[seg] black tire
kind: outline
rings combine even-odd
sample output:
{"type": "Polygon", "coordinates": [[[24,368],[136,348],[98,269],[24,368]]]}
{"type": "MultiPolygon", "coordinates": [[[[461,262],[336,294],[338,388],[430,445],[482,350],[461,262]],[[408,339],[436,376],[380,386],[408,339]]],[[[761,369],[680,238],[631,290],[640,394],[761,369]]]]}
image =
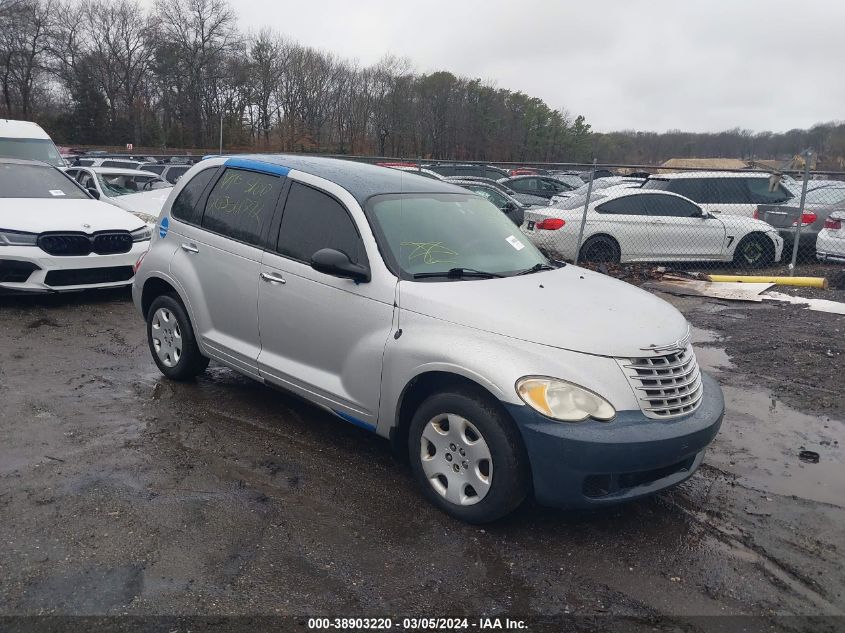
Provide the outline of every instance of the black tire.
{"type": "Polygon", "coordinates": [[[735,266],[749,268],[763,268],[771,266],[774,262],[775,248],[772,240],[763,234],[757,233],[753,233],[744,237],[738,244],[734,253],[733,263],[735,266]]]}
{"type": "Polygon", "coordinates": [[[619,245],[616,240],[608,236],[600,235],[589,238],[582,246],[579,257],[579,261],[597,263],[606,263],[615,264],[620,262],[621,258],[621,251],[619,245]]]}
{"type": "MultiPolygon", "coordinates": [[[[423,494],[430,502],[455,518],[471,523],[484,523],[496,520],[508,514],[522,503],[530,490],[530,467],[522,439],[517,428],[506,412],[486,397],[468,388],[451,392],[438,393],[430,396],[419,406],[412,419],[409,430],[408,446],[412,471],[423,494]],[[461,505],[447,500],[433,485],[424,471],[421,450],[423,434],[430,422],[443,414],[455,414],[470,422],[478,431],[489,449],[490,459],[490,484],[488,490],[481,500],[469,505],[461,505]]],[[[433,459],[439,459],[439,454],[435,454],[433,459]]]]}
{"type": "Polygon", "coordinates": [[[209,359],[203,356],[199,350],[190,320],[184,307],[177,295],[173,294],[165,294],[154,299],[147,314],[147,335],[149,348],[154,361],[159,369],[167,378],[177,381],[188,381],[205,371],[209,363],[209,359]],[[168,365],[160,358],[153,333],[157,314],[160,310],[164,310],[175,317],[175,324],[169,328],[177,332],[181,338],[181,354],[168,365]]]}

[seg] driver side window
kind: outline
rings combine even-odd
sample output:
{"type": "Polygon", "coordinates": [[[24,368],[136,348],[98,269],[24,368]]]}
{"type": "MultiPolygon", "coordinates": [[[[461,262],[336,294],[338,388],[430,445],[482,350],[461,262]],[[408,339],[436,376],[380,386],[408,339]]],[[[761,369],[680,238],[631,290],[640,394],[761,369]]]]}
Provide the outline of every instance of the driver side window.
{"type": "Polygon", "coordinates": [[[324,248],[332,248],[345,253],[354,264],[367,264],[366,252],[356,226],[344,206],[332,196],[300,183],[292,182],[284,208],[276,251],[282,255],[307,264],[315,253],[324,248]]]}

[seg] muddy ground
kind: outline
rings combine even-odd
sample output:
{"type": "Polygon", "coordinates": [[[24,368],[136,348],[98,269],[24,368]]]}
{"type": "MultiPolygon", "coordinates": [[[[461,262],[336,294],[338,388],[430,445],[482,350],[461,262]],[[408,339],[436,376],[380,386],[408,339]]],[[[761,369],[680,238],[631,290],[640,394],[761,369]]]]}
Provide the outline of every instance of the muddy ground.
{"type": "Polygon", "coordinates": [[[669,298],[691,318],[700,361],[723,383],[727,404],[725,423],[699,472],[679,488],[651,499],[596,513],[570,513],[528,504],[509,519],[482,528],[461,524],[432,509],[416,491],[408,467],[393,460],[386,442],[295,399],[214,365],[193,385],[163,380],[148,355],[143,326],[125,292],[0,300],[0,614],[91,614],[498,615],[624,614],[670,624],[690,615],[757,615],[775,630],[803,628],[793,615],[845,613],[845,404],[843,379],[845,317],[808,312],[794,305],[733,305],[713,300],[669,298]],[[801,449],[819,453],[819,464],[799,461],[801,449]]]}

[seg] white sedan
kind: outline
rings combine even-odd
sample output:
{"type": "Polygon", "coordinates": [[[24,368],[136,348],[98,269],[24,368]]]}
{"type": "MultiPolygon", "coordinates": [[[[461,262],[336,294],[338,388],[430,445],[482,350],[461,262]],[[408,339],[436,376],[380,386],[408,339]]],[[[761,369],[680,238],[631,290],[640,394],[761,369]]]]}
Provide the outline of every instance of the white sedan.
{"type": "Polygon", "coordinates": [[[152,224],[156,222],[162,207],[173,186],[156,174],[149,171],[106,167],[74,167],[64,170],[94,196],[101,200],[134,214],[146,222],[152,224]]]}
{"type": "Polygon", "coordinates": [[[142,220],[113,206],[94,199],[64,172],[45,163],[25,160],[0,158],[0,293],[17,292],[51,292],[126,286],[131,285],[134,277],[134,266],[149,246],[152,231],[142,220]]]}
{"type": "Polygon", "coordinates": [[[817,237],[816,246],[817,258],[823,261],[845,262],[845,212],[835,212],[829,216],[817,237]]]}
{"type": "MultiPolygon", "coordinates": [[[[617,191],[609,195],[600,192],[588,207],[579,260],[611,262],[664,261],[731,261],[744,267],[762,267],[781,260],[783,240],[771,225],[755,219],[723,214],[715,216],[705,212],[695,203],[685,197],[667,192],[629,189],[617,191]]],[[[574,260],[584,208],[585,197],[576,197],[553,206],[531,209],[526,212],[522,230],[534,244],[551,254],[565,259],[574,260]]]]}

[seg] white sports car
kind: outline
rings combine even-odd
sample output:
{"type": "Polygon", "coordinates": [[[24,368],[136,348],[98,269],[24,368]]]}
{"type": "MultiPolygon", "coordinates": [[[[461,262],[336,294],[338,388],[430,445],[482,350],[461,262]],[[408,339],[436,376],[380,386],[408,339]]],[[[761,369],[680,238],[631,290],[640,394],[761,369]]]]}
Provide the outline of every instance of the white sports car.
{"type": "MultiPolygon", "coordinates": [[[[780,261],[784,241],[772,226],[759,220],[724,214],[717,216],[704,212],[697,204],[682,196],[666,192],[625,189],[606,195],[600,191],[588,206],[579,261],[628,262],[649,261],[732,261],[739,266],[762,267],[780,261]]],[[[530,209],[526,211],[522,230],[534,244],[551,254],[574,261],[584,209],[584,196],[569,199],[553,206],[530,209]]]]}
{"type": "Polygon", "coordinates": [[[116,207],[94,199],[71,178],[59,169],[40,162],[17,159],[0,158],[0,292],[51,292],[125,286],[132,284],[135,264],[149,246],[152,230],[137,217],[116,207]]]}

